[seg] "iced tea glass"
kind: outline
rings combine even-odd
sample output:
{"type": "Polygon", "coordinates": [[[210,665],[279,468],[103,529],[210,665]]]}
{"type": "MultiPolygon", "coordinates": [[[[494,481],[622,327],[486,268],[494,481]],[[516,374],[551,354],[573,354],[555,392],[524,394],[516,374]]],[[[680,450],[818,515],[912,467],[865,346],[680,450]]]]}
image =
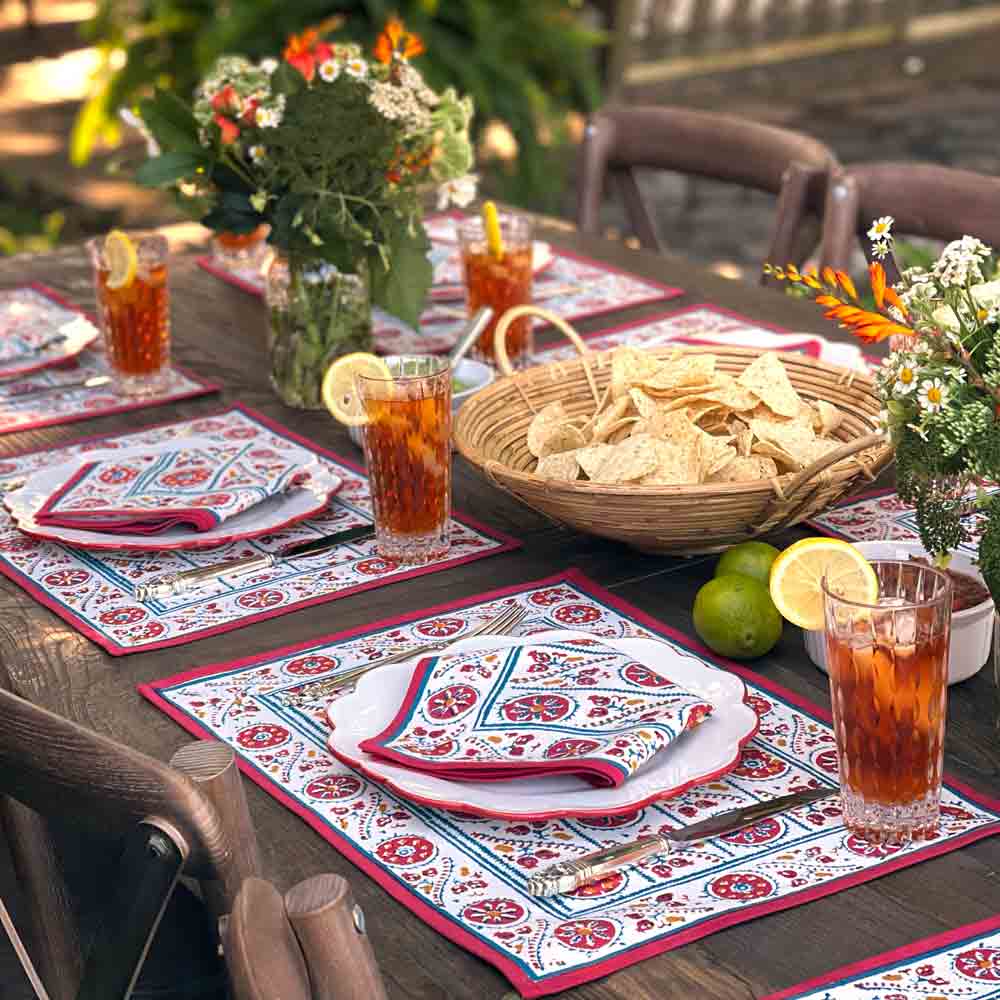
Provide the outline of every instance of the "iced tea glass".
{"type": "Polygon", "coordinates": [[[163,389],[169,372],[170,356],[170,325],[168,284],[168,246],[165,236],[153,234],[132,237],[137,257],[137,271],[131,282],[120,288],[108,287],[109,268],[104,253],[104,238],[89,240],[88,246],[93,264],[96,299],[108,360],[114,375],[117,390],[125,395],[136,396],[155,394],[163,389]]]}
{"type": "Polygon", "coordinates": [[[835,583],[824,579],[825,633],[844,822],[847,829],[872,843],[903,844],[932,836],[938,824],[945,724],[952,590],[947,574],[917,562],[875,561],[873,566],[880,582],[877,605],[854,603],[835,594],[835,583]]]}
{"type": "MultiPolygon", "coordinates": [[[[532,299],[533,249],[531,220],[523,216],[504,214],[499,217],[503,248],[502,256],[496,257],[489,251],[482,217],[469,217],[458,225],[468,314],[472,316],[480,307],[489,306],[493,311],[493,318],[471,349],[472,356],[487,363],[494,363],[494,330],[498,321],[506,311],[516,306],[530,304],[532,299]]],[[[528,364],[533,353],[533,329],[531,317],[522,317],[514,322],[507,331],[506,346],[509,359],[515,367],[522,367],[528,364]]]]}
{"type": "Polygon", "coordinates": [[[397,356],[384,358],[393,377],[389,379],[356,375],[357,392],[363,403],[368,422],[364,425],[365,449],[374,513],[377,551],[383,558],[401,563],[422,564],[441,557],[448,552],[451,487],[451,408],[452,372],[447,359],[429,356],[397,356]]]}

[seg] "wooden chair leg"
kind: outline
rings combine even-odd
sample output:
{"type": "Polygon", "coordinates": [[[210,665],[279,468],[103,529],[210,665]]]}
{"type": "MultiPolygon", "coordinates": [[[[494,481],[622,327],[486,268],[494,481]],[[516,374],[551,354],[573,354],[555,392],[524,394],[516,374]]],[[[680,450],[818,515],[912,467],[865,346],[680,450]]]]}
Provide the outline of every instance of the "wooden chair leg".
{"type": "Polygon", "coordinates": [[[46,822],[37,813],[13,799],[2,797],[0,801],[0,813],[17,880],[25,900],[26,926],[24,930],[29,941],[32,960],[52,1000],[74,1000],[82,977],[83,962],[77,924],[73,914],[63,876],[56,859],[46,822]]]}
{"type": "Polygon", "coordinates": [[[386,990],[365,930],[363,913],[354,901],[350,887],[346,880],[333,874],[323,874],[308,879],[291,888],[285,895],[285,909],[305,956],[313,989],[313,1000],[387,1000],[386,990]]]}
{"type": "Polygon", "coordinates": [[[663,252],[663,246],[657,234],[640,191],[636,177],[632,169],[616,170],[609,172],[617,185],[632,229],[643,248],[657,252],[663,252]]]}
{"type": "MultiPolygon", "coordinates": [[[[801,163],[791,163],[784,172],[781,190],[777,199],[774,229],[768,253],[768,262],[783,267],[789,263],[798,263],[796,239],[807,211],[810,188],[817,178],[820,172],[801,163]]],[[[762,272],[759,280],[762,285],[779,284],[762,272]]]]}
{"type": "Polygon", "coordinates": [[[216,809],[233,850],[232,878],[226,883],[205,881],[201,883],[206,902],[217,918],[230,912],[236,894],[245,879],[261,875],[258,843],[248,808],[244,787],[233,749],[219,740],[192,741],[178,749],[170,760],[170,765],[190,778],[216,809]]]}
{"type": "Polygon", "coordinates": [[[846,270],[849,265],[858,225],[859,195],[856,180],[848,175],[838,172],[830,180],[826,197],[820,258],[821,265],[846,270]]]}
{"type": "Polygon", "coordinates": [[[225,954],[235,1000],[309,1000],[312,996],[307,968],[297,940],[286,916],[284,901],[280,894],[270,883],[258,878],[246,879],[236,898],[225,932],[225,954]]]}

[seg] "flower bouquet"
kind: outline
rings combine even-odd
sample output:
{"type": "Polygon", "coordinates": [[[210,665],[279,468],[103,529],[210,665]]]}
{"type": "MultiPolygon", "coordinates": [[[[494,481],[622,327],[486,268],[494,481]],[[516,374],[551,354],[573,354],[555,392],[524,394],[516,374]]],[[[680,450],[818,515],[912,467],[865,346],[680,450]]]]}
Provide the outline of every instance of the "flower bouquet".
{"type": "Polygon", "coordinates": [[[408,60],[424,51],[421,40],[393,18],[377,41],[371,60],[355,45],[325,41],[325,24],[289,39],[282,61],[267,59],[255,64],[240,56],[221,57],[198,88],[192,108],[170,92],[159,91],[139,105],[138,113],[161,152],[140,167],[136,180],[149,186],[176,186],[208,227],[218,232],[249,233],[266,223],[277,255],[268,277],[272,382],[286,403],[300,407],[321,408],[320,384],[330,360],[346,352],[371,349],[371,304],[376,304],[415,327],[433,276],[421,211],[426,191],[437,188],[442,209],[451,201],[466,205],[475,195],[469,127],[473,105],[450,88],[437,94],[408,60]]]}
{"type": "Polygon", "coordinates": [[[1000,481],[1000,280],[993,280],[992,250],[970,235],[948,244],[933,267],[897,271],[892,254],[892,217],[876,219],[868,233],[872,247],[869,271],[875,311],[863,307],[848,274],[828,268],[801,274],[795,267],[765,266],[767,273],[805,288],[832,318],[869,344],[889,339],[890,353],[875,377],[884,403],[883,423],[894,445],[899,496],[914,506],[923,547],[943,565],[974,522],[983,530],[979,543],[979,566],[995,603],[1000,607],[1000,493],[989,493],[987,487],[1000,481]]]}

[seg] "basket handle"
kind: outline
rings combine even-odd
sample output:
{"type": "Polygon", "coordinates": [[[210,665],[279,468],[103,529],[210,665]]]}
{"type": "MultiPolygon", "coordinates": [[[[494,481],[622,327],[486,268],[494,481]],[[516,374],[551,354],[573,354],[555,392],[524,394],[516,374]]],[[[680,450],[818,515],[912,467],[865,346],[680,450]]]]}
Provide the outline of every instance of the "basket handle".
{"type": "MultiPolygon", "coordinates": [[[[884,434],[876,432],[848,442],[824,455],[797,475],[785,490],[780,489],[776,479],[772,480],[776,497],[764,519],[750,529],[750,537],[757,537],[773,530],[780,523],[786,523],[794,518],[800,509],[808,505],[811,494],[804,488],[820,476],[829,467],[846,458],[852,457],[872,447],[887,442],[884,434]]],[[[859,463],[870,480],[875,478],[860,459],[859,463]]]]}
{"type": "Polygon", "coordinates": [[[549,323],[567,337],[580,355],[584,365],[584,370],[596,405],[600,404],[600,395],[590,367],[588,356],[590,352],[584,341],[569,323],[555,313],[536,305],[520,305],[507,310],[498,321],[494,331],[494,358],[499,371],[506,377],[511,377],[514,373],[507,351],[506,342],[508,330],[515,321],[525,316],[538,317],[549,323]]]}

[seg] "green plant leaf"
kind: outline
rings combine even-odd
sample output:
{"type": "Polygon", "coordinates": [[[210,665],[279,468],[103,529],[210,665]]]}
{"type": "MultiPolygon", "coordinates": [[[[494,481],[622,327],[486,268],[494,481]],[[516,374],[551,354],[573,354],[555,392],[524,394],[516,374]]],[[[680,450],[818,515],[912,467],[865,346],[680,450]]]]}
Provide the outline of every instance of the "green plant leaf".
{"type": "Polygon", "coordinates": [[[428,256],[430,242],[422,225],[417,225],[412,232],[403,220],[399,220],[384,234],[388,251],[389,267],[385,267],[378,252],[370,251],[369,261],[373,302],[412,327],[417,327],[433,277],[433,269],[428,256]]]}
{"type": "Polygon", "coordinates": [[[158,187],[168,185],[192,176],[198,167],[203,165],[204,159],[201,154],[186,152],[167,152],[145,162],[136,170],[135,179],[140,185],[148,187],[158,187]]]}
{"type": "Polygon", "coordinates": [[[139,102],[138,112],[152,135],[164,150],[175,152],[195,152],[201,149],[197,122],[188,106],[176,95],[168,91],[158,89],[153,97],[139,102]]]}

